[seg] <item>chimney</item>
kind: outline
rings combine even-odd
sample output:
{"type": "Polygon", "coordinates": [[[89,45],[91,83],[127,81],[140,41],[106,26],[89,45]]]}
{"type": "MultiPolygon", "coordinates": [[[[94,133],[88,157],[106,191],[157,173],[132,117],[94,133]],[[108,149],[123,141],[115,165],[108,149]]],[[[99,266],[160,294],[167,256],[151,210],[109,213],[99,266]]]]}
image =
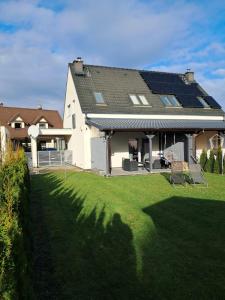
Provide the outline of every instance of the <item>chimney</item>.
{"type": "Polygon", "coordinates": [[[73,61],[73,62],[75,69],[75,74],[80,75],[84,75],[83,62],[82,58],[81,57],[77,57],[77,59],[73,61]]]}
{"type": "Polygon", "coordinates": [[[188,68],[184,75],[185,79],[187,83],[193,83],[195,81],[194,78],[194,72],[189,69],[188,68]]]}

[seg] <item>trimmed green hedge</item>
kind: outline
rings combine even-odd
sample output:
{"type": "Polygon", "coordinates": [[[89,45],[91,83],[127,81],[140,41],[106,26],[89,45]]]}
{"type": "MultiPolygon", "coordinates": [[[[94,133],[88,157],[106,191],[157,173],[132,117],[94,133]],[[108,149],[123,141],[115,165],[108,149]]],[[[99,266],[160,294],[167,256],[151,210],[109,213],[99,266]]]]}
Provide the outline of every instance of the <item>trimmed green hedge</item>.
{"type": "Polygon", "coordinates": [[[0,173],[0,299],[25,299],[28,297],[24,294],[27,289],[27,273],[28,267],[26,255],[24,233],[26,226],[25,222],[27,214],[28,207],[29,185],[29,172],[24,152],[19,149],[15,152],[9,149],[9,152],[4,163],[1,168],[0,173]]]}

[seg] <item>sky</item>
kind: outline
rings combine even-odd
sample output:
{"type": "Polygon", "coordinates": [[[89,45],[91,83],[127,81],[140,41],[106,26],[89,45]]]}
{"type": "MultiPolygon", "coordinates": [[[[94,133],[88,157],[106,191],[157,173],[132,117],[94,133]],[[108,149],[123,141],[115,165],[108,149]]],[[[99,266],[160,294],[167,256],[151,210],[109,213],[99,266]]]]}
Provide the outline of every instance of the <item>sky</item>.
{"type": "Polygon", "coordinates": [[[39,104],[48,109],[58,109],[62,114],[66,87],[68,63],[73,61],[76,57],[81,56],[86,64],[92,64],[167,71],[184,73],[189,68],[195,72],[195,78],[204,88],[211,95],[225,108],[225,1],[186,1],[158,0],[154,1],[142,0],[9,0],[0,0],[0,102],[7,106],[37,107],[39,104]]]}

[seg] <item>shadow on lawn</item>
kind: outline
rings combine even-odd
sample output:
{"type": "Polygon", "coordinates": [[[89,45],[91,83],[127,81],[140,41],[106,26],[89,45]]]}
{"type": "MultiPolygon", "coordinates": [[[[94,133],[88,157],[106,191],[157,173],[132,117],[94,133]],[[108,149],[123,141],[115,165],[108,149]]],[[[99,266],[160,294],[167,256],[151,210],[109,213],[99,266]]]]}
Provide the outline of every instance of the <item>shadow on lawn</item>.
{"type": "Polygon", "coordinates": [[[144,286],[153,285],[152,294],[153,298],[158,299],[223,299],[225,294],[225,203],[221,201],[202,199],[176,197],[172,197],[150,206],[144,209],[144,212],[150,216],[156,227],[157,233],[153,244],[149,245],[147,244],[143,250],[143,274],[144,286]]]}
{"type": "MultiPolygon", "coordinates": [[[[225,206],[222,201],[174,197],[170,198],[144,209],[143,213],[149,216],[153,221],[157,231],[152,241],[146,237],[146,242],[141,247],[143,269],[141,278],[137,274],[136,255],[134,247],[134,238],[130,227],[123,223],[119,214],[115,213],[109,217],[107,210],[101,203],[88,203],[86,196],[81,194],[76,188],[76,181],[73,189],[65,188],[63,182],[55,175],[42,175],[33,178],[33,191],[34,195],[31,201],[31,227],[33,231],[33,275],[34,289],[38,299],[151,299],[223,299],[225,292],[225,206]]],[[[141,226],[137,221],[137,226],[141,226]]]]}
{"type": "Polygon", "coordinates": [[[86,197],[80,195],[79,190],[74,193],[74,189],[64,189],[62,181],[58,180],[56,176],[43,175],[34,178],[34,187],[40,186],[46,193],[35,191],[35,196],[32,200],[32,208],[38,216],[33,222],[32,226],[34,230],[33,247],[33,276],[34,288],[37,299],[141,299],[141,296],[137,298],[136,295],[143,294],[143,292],[138,281],[136,273],[136,258],[133,243],[132,233],[129,227],[121,221],[120,215],[116,213],[109,218],[106,214],[104,207],[95,206],[91,204],[88,210],[85,206],[86,197]],[[35,259],[37,256],[41,258],[41,263],[37,264],[35,259]],[[37,229],[40,225],[43,231],[41,236],[37,229]]]}

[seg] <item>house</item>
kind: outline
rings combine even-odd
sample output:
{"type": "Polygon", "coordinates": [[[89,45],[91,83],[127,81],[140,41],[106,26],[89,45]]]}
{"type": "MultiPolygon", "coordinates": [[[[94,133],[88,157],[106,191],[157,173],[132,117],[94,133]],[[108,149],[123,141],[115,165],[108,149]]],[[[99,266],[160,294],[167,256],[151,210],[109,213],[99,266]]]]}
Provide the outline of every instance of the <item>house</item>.
{"type": "Polygon", "coordinates": [[[162,157],[166,157],[171,160],[182,160],[192,163],[200,154],[203,148],[210,149],[210,139],[223,136],[225,129],[224,112],[221,107],[194,79],[194,73],[189,70],[183,74],[179,73],[171,73],[89,65],[86,64],[79,58],[69,64],[64,111],[63,124],[64,128],[72,128],[72,134],[67,147],[73,151],[73,164],[84,169],[97,169],[108,175],[115,168],[121,168],[124,160],[137,161],[140,165],[147,161],[149,171],[159,168],[159,162],[162,157]]]}
{"type": "MultiPolygon", "coordinates": [[[[0,109],[0,126],[5,127],[12,142],[15,148],[18,144],[19,145],[24,147],[25,151],[30,151],[31,144],[30,142],[30,138],[28,135],[28,128],[32,125],[36,125],[40,129],[47,129],[62,128],[63,126],[62,119],[58,112],[54,110],[50,110],[42,109],[42,107],[38,107],[37,109],[26,108],[16,107],[5,107],[1,102],[0,109]]],[[[60,146],[64,148],[65,144],[64,140],[59,141],[55,139],[51,136],[46,135],[39,138],[37,146],[38,146],[38,150],[42,150],[56,148],[60,146]]]]}

